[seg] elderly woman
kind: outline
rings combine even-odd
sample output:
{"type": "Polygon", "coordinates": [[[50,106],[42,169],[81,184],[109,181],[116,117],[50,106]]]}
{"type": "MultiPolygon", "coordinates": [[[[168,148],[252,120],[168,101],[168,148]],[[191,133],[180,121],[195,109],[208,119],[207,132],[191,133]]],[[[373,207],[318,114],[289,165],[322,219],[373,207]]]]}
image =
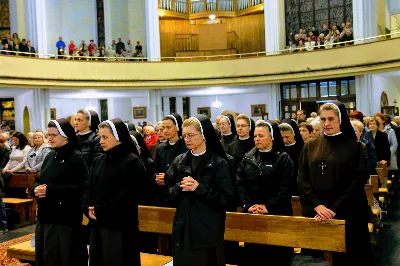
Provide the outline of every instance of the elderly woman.
{"type": "MultiPolygon", "coordinates": [[[[295,177],[294,172],[294,166],[290,157],[284,150],[284,143],[278,125],[274,122],[260,120],[256,122],[254,135],[255,147],[245,154],[236,175],[237,181],[237,187],[244,213],[292,216],[292,211],[291,201],[293,180],[295,177]]],[[[291,265],[293,249],[288,248],[246,243],[245,246],[246,257],[241,265],[259,265],[260,255],[268,260],[269,265],[291,265]]]]}
{"type": "Polygon", "coordinates": [[[147,149],[151,149],[149,148],[158,141],[157,135],[156,135],[154,131],[154,127],[152,126],[146,126],[143,128],[144,134],[144,138],[143,138],[145,143],[147,147],[147,149]]]}
{"type": "Polygon", "coordinates": [[[225,116],[221,116],[220,120],[218,125],[222,135],[221,142],[225,151],[227,152],[228,150],[229,144],[233,143],[237,138],[237,133],[234,119],[232,115],[229,114],[225,116]]]}
{"type": "Polygon", "coordinates": [[[377,158],[378,162],[384,165],[389,165],[390,163],[391,154],[390,145],[387,134],[378,130],[381,121],[375,117],[371,118],[367,121],[367,126],[370,131],[371,131],[373,138],[373,143],[375,147],[376,153],[377,158]]]}
{"type": "Polygon", "coordinates": [[[34,132],[28,132],[26,136],[28,141],[28,145],[31,147],[32,147],[36,146],[34,144],[33,137],[34,139],[34,132]]]}
{"type": "Polygon", "coordinates": [[[35,132],[33,136],[33,139],[34,145],[29,151],[26,164],[25,163],[25,167],[28,173],[35,173],[40,172],[43,162],[46,156],[51,150],[43,133],[41,132],[35,132]]]}
{"type": "Polygon", "coordinates": [[[352,125],[358,141],[362,143],[363,144],[363,148],[367,162],[367,169],[370,175],[372,174],[376,174],[377,157],[376,154],[375,148],[372,142],[365,138],[363,138],[364,127],[363,123],[358,120],[352,120],[351,123],[352,125]]]}
{"type": "Polygon", "coordinates": [[[225,265],[224,244],[224,233],[226,213],[234,194],[234,188],[230,175],[230,171],[227,157],[216,135],[211,122],[205,115],[198,115],[185,120],[182,126],[184,140],[189,151],[176,157],[165,176],[165,180],[168,187],[168,197],[177,206],[172,229],[172,236],[175,247],[175,251],[173,263],[176,266],[220,266],[225,265]]]}

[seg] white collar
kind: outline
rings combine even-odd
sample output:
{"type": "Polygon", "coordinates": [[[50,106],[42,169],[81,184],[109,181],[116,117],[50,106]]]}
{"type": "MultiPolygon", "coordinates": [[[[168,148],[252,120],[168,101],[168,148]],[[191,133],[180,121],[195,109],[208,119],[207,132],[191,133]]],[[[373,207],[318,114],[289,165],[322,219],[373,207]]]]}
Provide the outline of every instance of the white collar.
{"type": "Polygon", "coordinates": [[[206,153],[206,150],[197,154],[193,153],[193,150],[191,150],[191,154],[196,157],[203,155],[206,153]]]}
{"type": "Polygon", "coordinates": [[[268,150],[263,150],[257,149],[260,151],[258,152],[265,153],[273,151],[272,150],[272,148],[268,150]]]}
{"type": "Polygon", "coordinates": [[[232,135],[232,132],[231,132],[227,134],[222,134],[223,136],[227,136],[232,135]]]}
{"type": "Polygon", "coordinates": [[[295,142],[291,144],[285,144],[286,147],[293,146],[297,143],[295,142]]]}
{"type": "Polygon", "coordinates": [[[174,143],[169,140],[168,142],[170,146],[171,144],[171,146],[176,144],[176,142],[174,143]]]}
{"type": "Polygon", "coordinates": [[[166,143],[167,142],[167,138],[166,140],[159,140],[161,144],[162,143],[166,143]]]}
{"type": "Polygon", "coordinates": [[[245,138],[243,138],[239,137],[239,140],[246,140],[250,138],[250,136],[249,136],[245,138]]]}
{"type": "Polygon", "coordinates": [[[78,132],[78,135],[82,135],[80,136],[86,135],[92,132],[90,129],[88,132],[82,133],[78,132]]]}
{"type": "Polygon", "coordinates": [[[338,135],[342,134],[342,132],[334,133],[336,134],[329,135],[324,132],[324,135],[330,137],[334,136],[338,136],[338,135]]]}

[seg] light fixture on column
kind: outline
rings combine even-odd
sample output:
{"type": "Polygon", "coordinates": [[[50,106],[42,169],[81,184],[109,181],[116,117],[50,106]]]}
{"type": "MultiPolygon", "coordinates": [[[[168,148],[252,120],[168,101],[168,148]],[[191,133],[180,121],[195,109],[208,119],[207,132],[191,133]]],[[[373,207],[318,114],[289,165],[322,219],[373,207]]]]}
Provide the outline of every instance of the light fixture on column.
{"type": "Polygon", "coordinates": [[[212,20],[214,20],[216,17],[216,15],[212,14],[208,16],[210,17],[209,18],[212,20]]]}
{"type": "Polygon", "coordinates": [[[86,106],[86,110],[89,110],[96,111],[96,108],[95,107],[91,105],[91,99],[88,106],[86,106]]]}
{"type": "Polygon", "coordinates": [[[217,97],[216,95],[216,100],[212,103],[212,107],[217,108],[215,109],[219,109],[222,105],[222,103],[218,101],[217,97]]]}

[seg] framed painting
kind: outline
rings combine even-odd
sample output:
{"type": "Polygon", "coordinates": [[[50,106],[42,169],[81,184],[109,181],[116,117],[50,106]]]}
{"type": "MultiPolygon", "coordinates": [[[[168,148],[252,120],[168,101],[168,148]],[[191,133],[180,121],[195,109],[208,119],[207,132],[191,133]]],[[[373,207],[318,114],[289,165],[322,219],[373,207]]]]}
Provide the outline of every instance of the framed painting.
{"type": "Polygon", "coordinates": [[[266,108],[266,104],[258,104],[254,105],[251,105],[251,115],[252,117],[256,117],[263,116],[264,112],[265,114],[266,108]]]}
{"type": "Polygon", "coordinates": [[[201,107],[197,108],[197,113],[199,114],[203,114],[207,116],[209,118],[211,118],[211,108],[209,107],[201,107]]]}
{"type": "Polygon", "coordinates": [[[53,120],[57,119],[56,110],[56,108],[50,108],[50,119],[53,120]]]}
{"type": "Polygon", "coordinates": [[[133,118],[136,119],[143,118],[147,118],[147,108],[144,106],[140,106],[136,107],[133,107],[133,118]]]}
{"type": "Polygon", "coordinates": [[[381,113],[383,113],[383,114],[391,116],[393,119],[393,117],[398,115],[399,113],[399,108],[394,106],[385,106],[381,107],[381,113]]]}

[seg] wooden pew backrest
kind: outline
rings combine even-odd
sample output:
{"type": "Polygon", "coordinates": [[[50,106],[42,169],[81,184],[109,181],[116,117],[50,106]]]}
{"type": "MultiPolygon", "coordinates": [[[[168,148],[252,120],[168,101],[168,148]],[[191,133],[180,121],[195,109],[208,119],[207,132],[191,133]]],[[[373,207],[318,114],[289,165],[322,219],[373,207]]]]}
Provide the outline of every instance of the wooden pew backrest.
{"type": "MultiPolygon", "coordinates": [[[[228,212],[226,217],[225,236],[225,240],[281,246],[305,248],[326,251],[341,252],[345,252],[346,248],[345,243],[345,221],[341,220],[333,220],[318,222],[313,218],[250,214],[242,213],[232,213],[228,212]]],[[[172,224],[175,212],[174,208],[164,208],[143,206],[139,206],[139,225],[140,231],[149,232],[155,232],[165,234],[172,234],[172,224]]]]}
{"type": "Polygon", "coordinates": [[[34,183],[36,178],[36,174],[13,174],[8,185],[8,187],[21,187],[26,188],[26,187],[30,188],[32,187],[34,183]]]}
{"type": "Polygon", "coordinates": [[[379,193],[379,188],[378,177],[379,179],[378,175],[370,175],[370,177],[369,184],[372,185],[373,191],[373,193],[379,193]]]}
{"type": "Polygon", "coordinates": [[[367,198],[368,202],[368,206],[374,206],[374,199],[373,190],[373,186],[369,184],[366,184],[365,187],[365,191],[367,198]]]}
{"type": "Polygon", "coordinates": [[[300,200],[299,196],[292,196],[291,203],[292,204],[293,216],[302,216],[302,209],[300,200]]]}

